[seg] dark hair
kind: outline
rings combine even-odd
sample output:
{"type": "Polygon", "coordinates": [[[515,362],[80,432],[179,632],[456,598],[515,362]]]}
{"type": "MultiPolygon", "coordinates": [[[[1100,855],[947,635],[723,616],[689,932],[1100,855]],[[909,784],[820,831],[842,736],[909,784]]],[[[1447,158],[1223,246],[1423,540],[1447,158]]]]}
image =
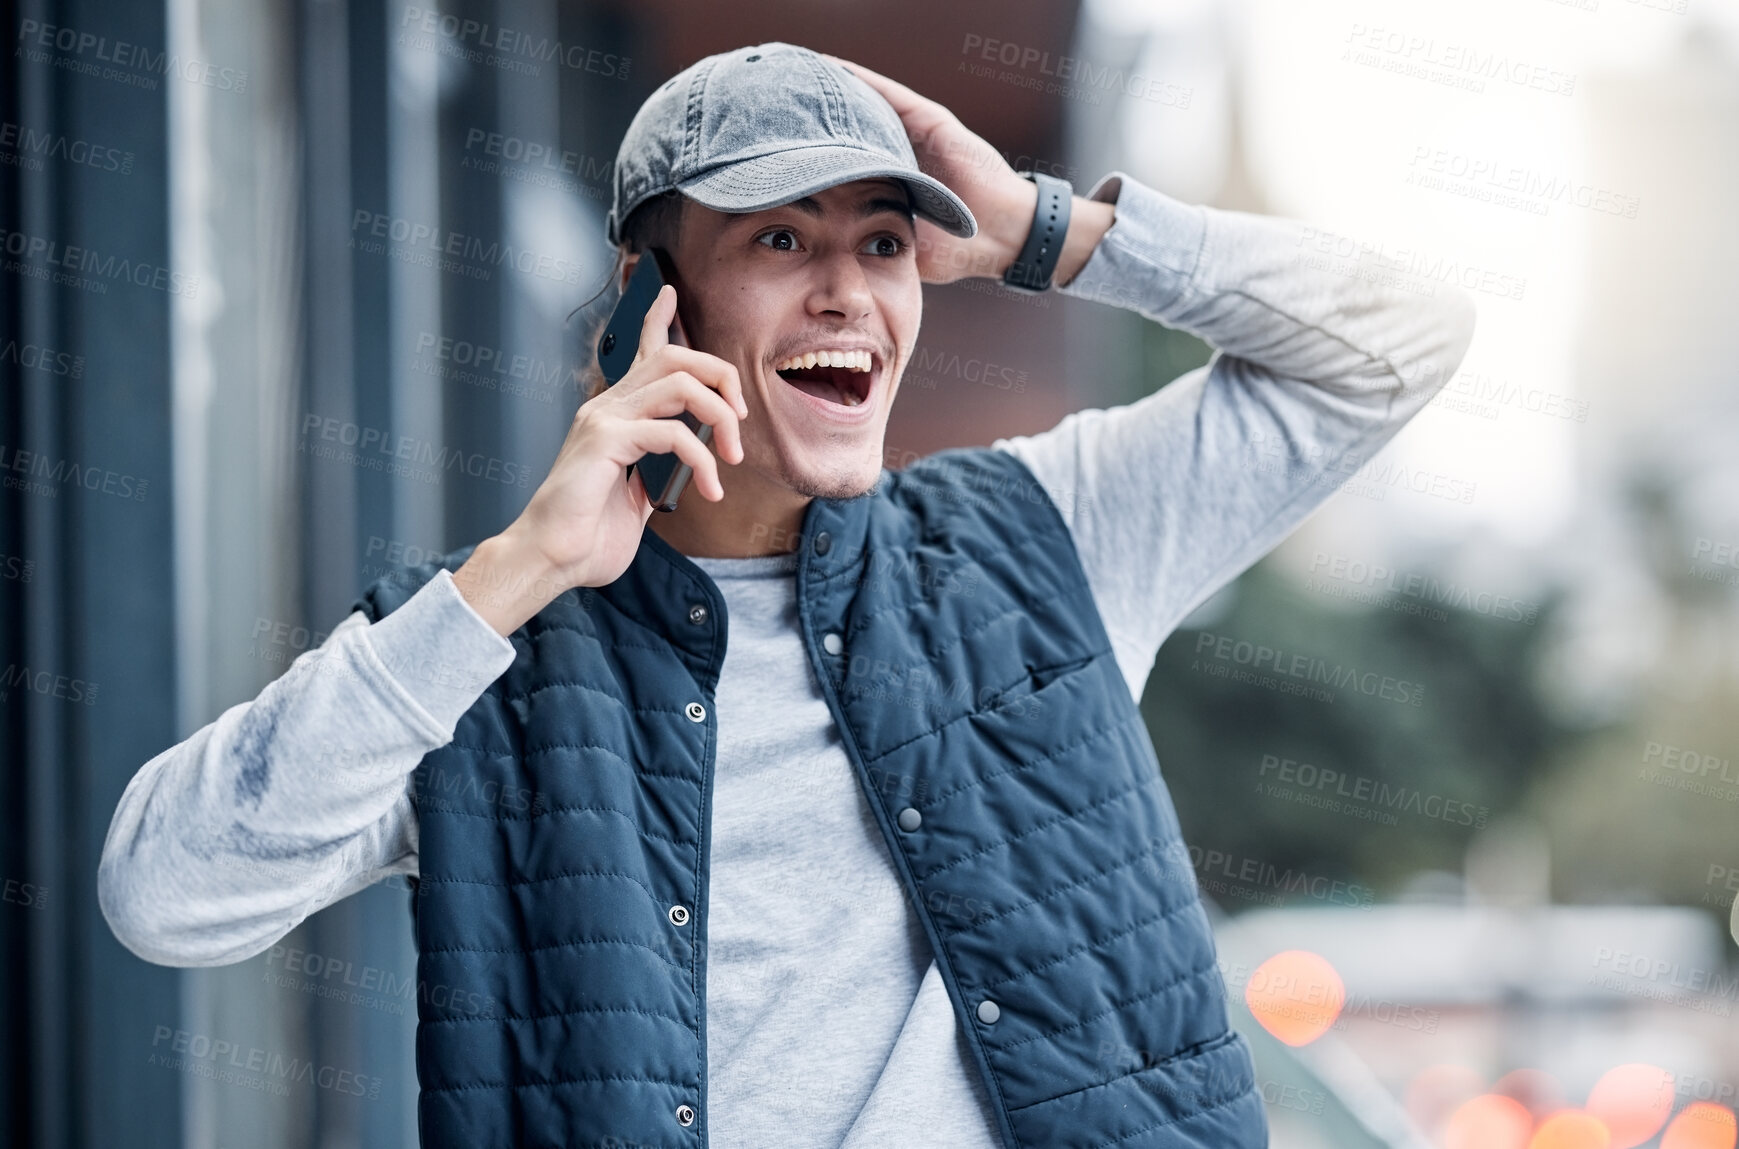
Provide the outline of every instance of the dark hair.
{"type": "Polygon", "coordinates": [[[670,190],[647,199],[631,211],[620,227],[621,240],[607,282],[593,297],[575,309],[575,313],[585,310],[602,296],[611,304],[588,316],[582,323],[581,361],[573,373],[584,402],[601,393],[605,386],[593,349],[620,295],[621,272],[627,256],[643,254],[650,247],[669,249],[675,246],[684,217],[686,197],[676,190],[670,190]]]}
{"type": "Polygon", "coordinates": [[[677,191],[670,190],[645,200],[630,213],[621,228],[622,245],[628,253],[637,254],[652,246],[669,249],[675,246],[683,218],[687,198],[677,191]]]}

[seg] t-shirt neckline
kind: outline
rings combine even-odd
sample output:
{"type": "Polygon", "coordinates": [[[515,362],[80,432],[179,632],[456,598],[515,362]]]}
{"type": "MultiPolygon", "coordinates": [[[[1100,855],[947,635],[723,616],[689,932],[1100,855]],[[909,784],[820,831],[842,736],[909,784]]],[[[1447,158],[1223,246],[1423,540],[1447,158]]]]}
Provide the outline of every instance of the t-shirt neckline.
{"type": "Polygon", "coordinates": [[[769,578],[793,575],[797,567],[797,553],[791,553],[745,557],[710,557],[688,556],[690,560],[713,578],[769,578]]]}

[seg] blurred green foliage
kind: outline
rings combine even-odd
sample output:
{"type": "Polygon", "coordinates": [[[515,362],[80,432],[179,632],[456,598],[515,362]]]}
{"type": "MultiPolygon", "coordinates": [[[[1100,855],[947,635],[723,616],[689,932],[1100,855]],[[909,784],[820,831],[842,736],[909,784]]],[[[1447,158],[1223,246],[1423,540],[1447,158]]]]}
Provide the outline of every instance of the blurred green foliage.
{"type": "MultiPolygon", "coordinates": [[[[1577,674],[1577,666],[1551,660],[1566,602],[1557,592],[1544,596],[1531,624],[1440,606],[1447,619],[1413,610],[1421,600],[1399,597],[1365,607],[1318,594],[1272,559],[1260,562],[1228,588],[1225,614],[1176,631],[1159,653],[1141,707],[1190,845],[1234,859],[1271,868],[1246,893],[1265,894],[1288,873],[1354,883],[1386,901],[1400,895],[1425,871],[1460,875],[1477,824],[1518,818],[1543,828],[1549,844],[1552,900],[1580,904],[1678,904],[1701,908],[1725,928],[1739,863],[1739,662],[1723,655],[1734,588],[1687,573],[1685,559],[1702,528],[1676,502],[1683,476],[1640,472],[1624,491],[1630,533],[1668,610],[1658,661],[1637,668],[1640,686],[1612,712],[1573,726],[1545,698],[1546,675],[1577,674]],[[1321,660],[1322,664],[1423,685],[1418,708],[1340,688],[1329,703],[1215,675],[1202,666],[1254,670],[1196,650],[1204,632],[1321,660]],[[1662,745],[1721,760],[1718,770],[1701,777],[1661,769],[1662,745]],[[1264,759],[1294,762],[1290,784],[1264,759]],[[1303,763],[1316,768],[1305,787],[1297,781],[1303,763]]],[[[1142,367],[1127,374],[1129,393],[1107,398],[1128,403],[1209,361],[1211,348],[1193,337],[1123,312],[1104,332],[1107,343],[1142,367]]],[[[1235,914],[1262,899],[1219,896],[1223,908],[1235,914]]],[[[1306,894],[1281,895],[1281,904],[1313,904],[1306,894]]]]}
{"type": "MultiPolygon", "coordinates": [[[[1420,870],[1459,872],[1472,834],[1522,803],[1556,743],[1566,736],[1537,692],[1533,669],[1552,610],[1548,602],[1533,626],[1442,606],[1446,620],[1385,605],[1356,608],[1314,594],[1264,560],[1229,588],[1230,608],[1201,629],[1180,628],[1162,646],[1141,705],[1188,842],[1205,850],[1376,889],[1378,899],[1392,898],[1420,870]],[[1213,656],[1221,636],[1281,651],[1264,669],[1213,656]],[[1255,672],[1274,682],[1306,684],[1333,694],[1329,702],[1217,675],[1215,668],[1255,672]],[[1343,686],[1273,672],[1274,663],[1313,666],[1343,686]],[[1316,767],[1282,782],[1277,760],[1316,767]],[[1406,684],[1378,697],[1382,676],[1406,684]],[[1344,685],[1355,672],[1373,694],[1344,685]]],[[[1415,598],[1397,598],[1391,604],[1417,607],[1415,598]]]]}

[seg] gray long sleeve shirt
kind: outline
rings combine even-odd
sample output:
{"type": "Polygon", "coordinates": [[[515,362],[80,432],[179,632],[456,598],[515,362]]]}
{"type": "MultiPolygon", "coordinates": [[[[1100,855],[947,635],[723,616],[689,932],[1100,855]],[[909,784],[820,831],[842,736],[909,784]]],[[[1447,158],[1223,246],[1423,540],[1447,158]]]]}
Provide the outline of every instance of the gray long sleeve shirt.
{"type": "MultiPolygon", "coordinates": [[[[1161,642],[1193,608],[1274,546],[1392,436],[1455,372],[1473,335],[1472,299],[1452,286],[1426,296],[1324,269],[1308,259],[1303,226],[1292,222],[1183,204],[1116,172],[1090,194],[1116,204],[1116,221],[1065,293],[1134,309],[1151,320],[1196,334],[1217,349],[1210,363],[1127,407],[1076,412],[1046,433],[996,441],[1028,464],[1064,514],[1132,696],[1139,698],[1161,642]]],[[[707,993],[709,1138],[720,1148],[769,1144],[855,1149],[891,1143],[994,1147],[993,1127],[937,971],[805,657],[797,632],[791,556],[697,560],[725,593],[732,626],[718,690],[707,993]]],[[[422,756],[452,739],[458,719],[514,659],[514,649],[475,614],[444,571],[392,614],[372,625],[358,611],[260,693],[145,764],[124,792],[105,843],[99,875],[100,904],[117,937],[140,958],[177,966],[225,965],[261,953],[314,911],[388,876],[417,873],[418,830],[408,784],[422,756]]]]}

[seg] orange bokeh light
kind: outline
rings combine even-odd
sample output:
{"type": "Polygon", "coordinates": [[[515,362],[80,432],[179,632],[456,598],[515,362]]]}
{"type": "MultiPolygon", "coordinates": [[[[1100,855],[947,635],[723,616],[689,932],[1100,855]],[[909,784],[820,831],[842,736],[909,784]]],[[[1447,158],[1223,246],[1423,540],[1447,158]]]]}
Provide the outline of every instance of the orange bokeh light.
{"type": "Polygon", "coordinates": [[[1245,1001],[1256,1020],[1271,1034],[1289,1046],[1303,1046],[1317,1039],[1335,1023],[1345,1002],[1345,987],[1338,973],[1326,959],[1310,951],[1290,950],[1274,955],[1255,969],[1245,987],[1245,1001]]]}
{"type": "Polygon", "coordinates": [[[1483,1075],[1468,1066],[1456,1064],[1434,1064],[1420,1071],[1406,1087],[1405,1107],[1409,1115],[1421,1129],[1434,1136],[1439,1129],[1465,1102],[1482,1092],[1485,1082],[1483,1075]]]}
{"type": "Polygon", "coordinates": [[[1537,1122],[1561,1110],[1570,1108],[1561,1085],[1553,1075],[1537,1068],[1525,1067],[1508,1072],[1490,1087],[1490,1092],[1510,1097],[1521,1103],[1537,1122]]]}
{"type": "Polygon", "coordinates": [[[1739,1125],[1733,1112],[1724,1106],[1700,1101],[1687,1106],[1670,1124],[1660,1143],[1660,1149],[1734,1149],[1739,1139],[1739,1125]]]}
{"type": "Polygon", "coordinates": [[[1575,1110],[1565,1110],[1554,1114],[1541,1123],[1528,1145],[1528,1149],[1610,1149],[1612,1143],[1610,1131],[1600,1119],[1588,1113],[1575,1110]]]}
{"type": "Polygon", "coordinates": [[[1527,1149],[1529,1135],[1533,1124],[1532,1117],[1524,1106],[1512,1098],[1496,1094],[1483,1094],[1468,1101],[1455,1111],[1444,1128],[1444,1149],[1527,1149]]]}
{"type": "Polygon", "coordinates": [[[1611,1149],[1632,1149],[1653,1137],[1665,1124],[1674,1104],[1674,1085],[1672,1076],[1661,1067],[1640,1063],[1631,1063],[1615,1067],[1602,1076],[1589,1095],[1585,1110],[1605,1123],[1611,1134],[1611,1149]]]}

